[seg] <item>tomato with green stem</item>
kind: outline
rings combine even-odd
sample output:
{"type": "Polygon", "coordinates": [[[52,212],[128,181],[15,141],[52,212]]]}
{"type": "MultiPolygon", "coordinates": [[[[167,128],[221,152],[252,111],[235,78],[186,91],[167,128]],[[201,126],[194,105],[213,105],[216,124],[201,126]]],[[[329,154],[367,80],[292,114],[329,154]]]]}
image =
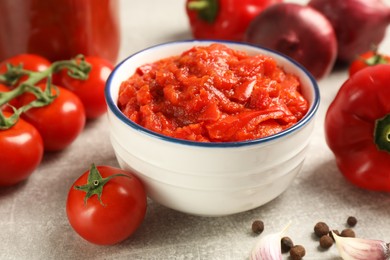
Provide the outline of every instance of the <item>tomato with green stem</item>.
{"type": "Polygon", "coordinates": [[[2,121],[0,126],[3,130],[12,127],[20,117],[22,117],[36,127],[42,136],[44,141],[44,146],[46,151],[56,151],[64,149],[74,141],[84,128],[86,118],[84,108],[79,98],[67,89],[59,87],[52,87],[50,78],[52,74],[64,68],[69,68],[71,72],[72,77],[83,79],[87,77],[90,67],[85,61],[83,57],[79,57],[77,62],[73,60],[57,61],[51,64],[49,68],[41,72],[30,71],[18,66],[8,66],[6,72],[0,75],[0,82],[11,83],[9,82],[19,81],[21,77],[28,77],[20,85],[5,92],[0,93],[0,107],[17,97],[20,107],[14,111],[12,116],[2,121]]]}
{"type": "Polygon", "coordinates": [[[102,245],[109,245],[118,243],[124,240],[134,233],[142,223],[146,213],[147,203],[146,193],[142,182],[133,173],[118,168],[107,166],[96,166],[93,164],[90,169],[82,174],[74,183],[69,191],[66,203],[66,211],[69,222],[74,230],[82,237],[86,240],[92,243],[102,245]]]}
{"type": "MultiPolygon", "coordinates": [[[[84,128],[86,120],[85,111],[83,105],[78,97],[70,91],[61,87],[56,87],[51,89],[54,98],[50,104],[40,107],[34,107],[22,113],[21,117],[36,127],[42,136],[44,143],[45,151],[59,151],[64,149],[70,145],[78,136],[84,128]]],[[[32,93],[26,93],[19,97],[20,105],[25,106],[37,99],[32,93]]],[[[43,91],[47,87],[45,83],[41,83],[37,85],[37,89],[39,92],[39,88],[43,91]]]]}
{"type": "Polygon", "coordinates": [[[87,119],[94,119],[99,117],[105,113],[107,109],[107,106],[105,100],[105,93],[104,95],[105,84],[107,79],[114,68],[113,64],[103,58],[91,56],[86,56],[85,59],[86,62],[91,65],[91,69],[89,73],[88,78],[84,80],[74,78],[69,76],[67,69],[62,70],[56,78],[56,83],[70,90],[78,96],[81,100],[84,106],[86,113],[87,119]]]}
{"type": "MultiPolygon", "coordinates": [[[[4,130],[0,130],[0,186],[8,186],[16,184],[28,178],[39,165],[42,159],[44,150],[43,141],[40,134],[37,129],[27,122],[21,119],[19,119],[16,124],[9,128],[4,130]]],[[[4,111],[0,116],[0,121],[2,121],[4,117],[8,117],[13,114],[4,111]]]]}
{"type": "MultiPolygon", "coordinates": [[[[7,71],[7,67],[10,65],[15,66],[20,66],[25,70],[37,72],[41,72],[46,70],[51,66],[51,62],[45,58],[35,54],[29,54],[25,53],[27,54],[22,54],[16,55],[5,60],[0,63],[0,73],[4,73],[7,71]]],[[[14,81],[12,85],[17,85],[27,79],[27,75],[23,75],[20,79],[14,81]]]]}
{"type": "Polygon", "coordinates": [[[30,54],[27,53],[23,54],[19,54],[2,61],[0,64],[0,72],[3,73],[6,71],[7,64],[11,64],[15,66],[22,65],[24,69],[37,72],[46,70],[50,67],[51,63],[49,60],[41,56],[34,54],[30,54]]]}
{"type": "Polygon", "coordinates": [[[374,66],[380,64],[389,64],[390,62],[390,56],[381,54],[376,51],[377,50],[373,50],[362,54],[358,57],[350,64],[348,72],[349,72],[349,76],[351,76],[357,72],[367,67],[374,66]]]}

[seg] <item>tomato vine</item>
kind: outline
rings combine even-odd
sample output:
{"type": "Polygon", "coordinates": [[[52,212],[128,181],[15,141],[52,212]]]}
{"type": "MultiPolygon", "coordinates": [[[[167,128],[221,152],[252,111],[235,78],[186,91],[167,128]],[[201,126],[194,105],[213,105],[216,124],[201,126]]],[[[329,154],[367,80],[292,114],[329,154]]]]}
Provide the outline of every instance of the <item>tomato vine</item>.
{"type": "Polygon", "coordinates": [[[12,107],[13,113],[10,117],[5,117],[2,111],[0,109],[0,130],[8,129],[16,124],[21,114],[32,108],[47,106],[57,97],[58,92],[51,79],[53,74],[58,72],[63,69],[67,68],[69,76],[76,79],[85,80],[87,79],[91,68],[90,64],[86,62],[84,56],[79,55],[73,59],[58,61],[52,63],[49,68],[43,71],[32,71],[23,69],[22,64],[17,65],[7,64],[7,68],[6,72],[0,75],[0,82],[10,87],[10,91],[6,92],[0,92],[0,107],[7,104],[12,100],[27,92],[32,93],[36,98],[36,99],[27,104],[18,108],[12,107]],[[47,78],[46,84],[46,88],[43,90],[35,85],[47,78]],[[15,86],[23,76],[27,76],[27,79],[15,87],[15,86]]]}

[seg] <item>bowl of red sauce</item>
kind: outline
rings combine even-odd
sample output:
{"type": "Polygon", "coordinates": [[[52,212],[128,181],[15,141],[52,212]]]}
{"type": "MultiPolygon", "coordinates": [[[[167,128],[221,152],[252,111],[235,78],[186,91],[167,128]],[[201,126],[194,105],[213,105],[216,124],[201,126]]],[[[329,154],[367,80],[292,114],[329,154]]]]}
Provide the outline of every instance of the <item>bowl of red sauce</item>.
{"type": "Polygon", "coordinates": [[[216,41],[196,41],[191,40],[160,44],[135,53],[118,64],[108,79],[106,86],[110,138],[117,160],[122,168],[133,171],[144,183],[149,197],[154,201],[172,209],[191,214],[206,216],[219,216],[233,214],[253,209],[265,204],[277,197],[285,191],[302,168],[320,100],[318,85],[309,72],[295,61],[274,51],[243,43],[216,41]]]}

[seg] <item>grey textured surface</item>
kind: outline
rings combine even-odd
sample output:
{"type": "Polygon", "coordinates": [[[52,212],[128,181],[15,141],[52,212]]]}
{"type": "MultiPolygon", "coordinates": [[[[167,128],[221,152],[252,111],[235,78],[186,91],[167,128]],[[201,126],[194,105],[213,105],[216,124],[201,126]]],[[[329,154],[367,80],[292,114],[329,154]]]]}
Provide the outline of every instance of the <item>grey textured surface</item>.
{"type": "MultiPolygon", "coordinates": [[[[247,259],[253,246],[259,238],[251,233],[251,224],[256,219],[262,219],[265,224],[264,234],[280,231],[290,220],[291,225],[287,232],[296,244],[305,245],[307,254],[304,259],[339,259],[335,245],[328,250],[319,250],[318,241],[313,235],[313,227],[317,221],[325,221],[334,229],[343,230],[348,216],[355,215],[359,221],[355,229],[357,236],[384,240],[390,243],[390,193],[380,193],[364,191],[349,184],[337,170],[333,156],[325,143],[323,127],[324,115],[328,106],[341,84],[347,77],[346,70],[334,71],[328,78],[319,82],[322,98],[314,134],[303,169],[290,188],[278,198],[264,206],[250,211],[230,216],[213,218],[193,216],[174,211],[149,201],[146,218],[136,233],[124,242],[114,246],[96,246],[85,241],[74,232],[68,223],[65,211],[65,203],[68,190],[76,178],[93,163],[118,166],[108,138],[107,121],[105,116],[95,121],[88,123],[85,130],[69,148],[59,153],[46,154],[42,164],[27,181],[15,187],[0,189],[0,259],[176,259],[200,260],[209,259],[247,259]]],[[[144,1],[122,0],[121,16],[123,35],[121,59],[143,48],[162,42],[190,37],[184,9],[184,0],[144,1]]],[[[386,39],[381,48],[390,54],[390,40],[386,39]]],[[[303,3],[307,1],[293,1],[303,3]]]]}

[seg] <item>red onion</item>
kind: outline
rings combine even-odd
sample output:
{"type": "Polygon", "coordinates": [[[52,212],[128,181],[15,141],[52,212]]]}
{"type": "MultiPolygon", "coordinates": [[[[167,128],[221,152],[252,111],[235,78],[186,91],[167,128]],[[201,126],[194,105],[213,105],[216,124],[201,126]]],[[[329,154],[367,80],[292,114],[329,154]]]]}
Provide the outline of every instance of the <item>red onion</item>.
{"type": "Polygon", "coordinates": [[[354,59],[359,55],[373,48],[378,46],[385,36],[386,29],[390,21],[390,8],[384,4],[382,0],[312,0],[307,4],[316,9],[326,16],[331,23],[336,33],[338,44],[338,60],[342,62],[349,62],[354,59]]]}
{"type": "Polygon", "coordinates": [[[330,23],[321,13],[310,7],[292,3],[279,3],[271,6],[266,9],[253,20],[246,31],[245,41],[254,44],[275,50],[285,54],[300,63],[317,79],[322,78],[329,74],[335,62],[337,55],[337,43],[335,33],[330,23]]]}

